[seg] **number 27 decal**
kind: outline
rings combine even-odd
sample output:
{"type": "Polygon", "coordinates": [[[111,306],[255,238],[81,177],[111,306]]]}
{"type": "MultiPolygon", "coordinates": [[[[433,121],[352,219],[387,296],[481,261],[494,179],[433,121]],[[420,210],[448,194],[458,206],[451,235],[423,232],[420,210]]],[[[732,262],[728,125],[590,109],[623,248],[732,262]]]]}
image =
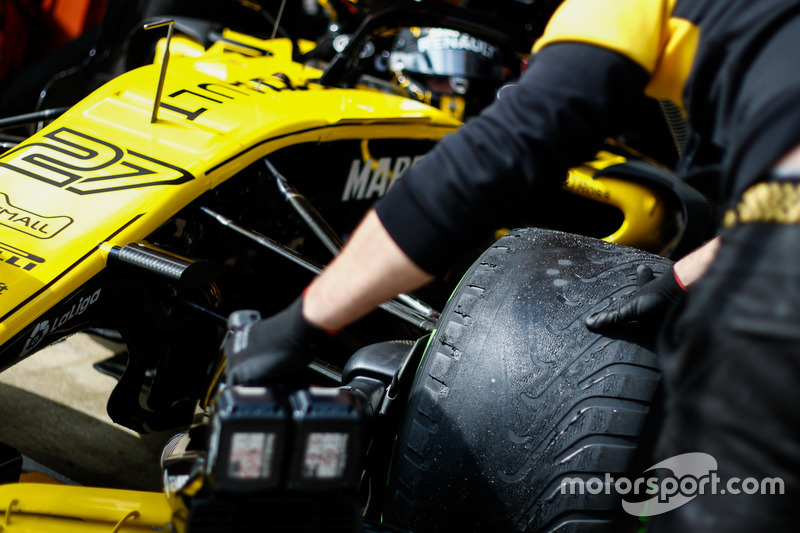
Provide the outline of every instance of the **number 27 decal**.
{"type": "Polygon", "coordinates": [[[30,143],[7,152],[0,161],[0,167],[13,171],[80,195],[94,194],[161,185],[177,185],[193,180],[193,176],[185,170],[165,162],[129,149],[124,150],[110,143],[66,127],[62,127],[44,135],[47,141],[30,143]]]}

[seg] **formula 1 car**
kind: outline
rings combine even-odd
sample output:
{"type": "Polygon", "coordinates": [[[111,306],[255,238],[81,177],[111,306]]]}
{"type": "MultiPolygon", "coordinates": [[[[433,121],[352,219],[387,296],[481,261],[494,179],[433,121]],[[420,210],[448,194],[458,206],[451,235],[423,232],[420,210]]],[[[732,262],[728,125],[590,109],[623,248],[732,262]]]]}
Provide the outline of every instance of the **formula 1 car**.
{"type": "Polygon", "coordinates": [[[484,528],[532,531],[612,523],[613,502],[586,502],[554,496],[559,477],[572,470],[625,472],[632,468],[659,379],[653,352],[636,342],[602,337],[583,329],[581,317],[630,292],[636,284],[624,267],[646,260],[658,271],[706,238],[711,214],[706,199],[661,167],[616,144],[568,174],[557,203],[531,214],[531,227],[486,236],[487,251],[428,302],[404,294],[346,332],[327,358],[310,364],[308,381],[324,389],[289,386],[256,391],[225,386],[221,342],[237,309],[274,313],[291,301],[337,251],[365,210],[444,136],[459,129],[460,121],[418,99],[375,68],[379,47],[403,28],[443,26],[487,43],[520,63],[528,53],[517,40],[468,11],[414,4],[368,17],[329,64],[308,61],[315,43],[239,33],[194,20],[149,21],[147,31],[169,34],[158,42],[153,62],[116,76],[76,104],[0,124],[53,120],[0,156],[0,367],[7,368],[42,348],[78,331],[116,331],[127,346],[127,358],[107,407],[114,422],[140,432],[193,427],[178,440],[187,449],[165,454],[165,492],[156,494],[77,487],[4,486],[5,528],[29,531],[91,529],[196,531],[300,530],[349,530],[373,527],[383,516],[386,526],[422,531],[484,528]]]}

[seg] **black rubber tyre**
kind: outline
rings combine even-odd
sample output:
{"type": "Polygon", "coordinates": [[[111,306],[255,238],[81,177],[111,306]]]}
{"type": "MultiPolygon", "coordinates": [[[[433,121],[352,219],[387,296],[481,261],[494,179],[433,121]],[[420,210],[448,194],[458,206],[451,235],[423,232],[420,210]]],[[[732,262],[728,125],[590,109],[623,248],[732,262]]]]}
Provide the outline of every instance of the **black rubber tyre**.
{"type": "Polygon", "coordinates": [[[566,477],[629,476],[643,435],[651,402],[660,379],[656,357],[651,350],[633,342],[600,336],[586,329],[583,318],[636,290],[636,266],[644,262],[657,273],[667,269],[671,261],[651,254],[586,237],[538,229],[520,229],[505,236],[479,258],[461,282],[445,308],[416,375],[405,416],[398,435],[389,482],[384,517],[387,523],[417,532],[442,531],[620,531],[621,506],[618,494],[578,495],[560,494],[560,484],[566,477]]]}

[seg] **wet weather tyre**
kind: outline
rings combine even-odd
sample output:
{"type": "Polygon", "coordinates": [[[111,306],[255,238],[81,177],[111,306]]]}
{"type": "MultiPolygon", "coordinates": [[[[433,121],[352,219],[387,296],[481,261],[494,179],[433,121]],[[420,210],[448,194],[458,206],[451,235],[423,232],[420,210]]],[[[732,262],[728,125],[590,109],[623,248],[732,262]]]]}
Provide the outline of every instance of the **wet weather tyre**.
{"type": "Polygon", "coordinates": [[[520,229],[507,234],[479,258],[464,277],[445,308],[415,377],[406,413],[397,438],[389,480],[384,517],[387,522],[415,532],[454,531],[598,532],[622,531],[620,495],[615,491],[562,493],[560,486],[569,478],[596,478],[629,476],[641,451],[641,444],[652,432],[648,415],[660,378],[655,353],[639,343],[605,337],[585,329],[584,317],[627,296],[636,289],[635,267],[643,262],[659,273],[669,268],[670,261],[648,253],[586,237],[538,229],[520,229]]]}

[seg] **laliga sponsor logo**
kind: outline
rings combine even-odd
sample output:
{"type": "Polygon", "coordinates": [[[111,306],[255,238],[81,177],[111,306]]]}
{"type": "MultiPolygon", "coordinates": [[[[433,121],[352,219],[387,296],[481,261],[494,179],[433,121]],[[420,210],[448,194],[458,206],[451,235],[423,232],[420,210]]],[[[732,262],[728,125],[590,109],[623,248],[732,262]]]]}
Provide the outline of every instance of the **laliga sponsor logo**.
{"type": "Polygon", "coordinates": [[[52,237],[57,234],[73,222],[73,218],[66,216],[48,216],[40,215],[13,205],[10,200],[7,194],[0,192],[0,225],[14,229],[30,236],[42,239],[47,239],[52,237]]]}
{"type": "Polygon", "coordinates": [[[89,307],[99,299],[102,290],[98,288],[95,292],[88,296],[79,298],[77,302],[72,305],[69,310],[53,320],[52,326],[49,319],[43,320],[36,324],[22,351],[21,355],[25,355],[38,346],[45,336],[49,333],[56,330],[64,325],[72,318],[83,315],[89,307]]]}

